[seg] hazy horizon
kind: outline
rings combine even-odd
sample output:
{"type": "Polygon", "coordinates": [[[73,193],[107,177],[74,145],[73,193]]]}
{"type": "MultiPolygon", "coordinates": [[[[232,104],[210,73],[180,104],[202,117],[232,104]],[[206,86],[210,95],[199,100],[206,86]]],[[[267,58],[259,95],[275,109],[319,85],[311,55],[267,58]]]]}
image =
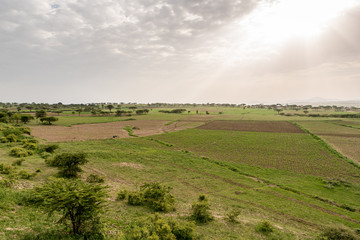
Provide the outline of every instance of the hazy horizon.
{"type": "Polygon", "coordinates": [[[290,103],[317,98],[338,101],[360,100],[360,27],[360,2],[355,0],[292,0],[232,1],[228,0],[210,1],[181,1],[159,0],[137,1],[65,0],[61,1],[33,0],[26,1],[4,0],[0,12],[0,79],[1,89],[0,102],[43,102],[56,103],[127,102],[150,103],[158,102],[181,103],[244,103],[249,104],[290,103]]]}

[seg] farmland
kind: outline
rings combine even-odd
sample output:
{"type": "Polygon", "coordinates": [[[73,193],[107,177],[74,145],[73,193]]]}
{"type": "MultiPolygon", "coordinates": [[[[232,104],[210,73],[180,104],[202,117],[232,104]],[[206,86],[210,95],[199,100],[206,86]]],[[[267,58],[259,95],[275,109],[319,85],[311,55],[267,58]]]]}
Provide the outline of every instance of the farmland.
{"type": "MultiPolygon", "coordinates": [[[[359,228],[360,222],[360,168],[355,164],[357,153],[350,144],[357,144],[357,121],[292,116],[288,117],[267,109],[245,109],[208,107],[201,109],[198,115],[195,107],[181,114],[166,114],[154,109],[147,115],[124,117],[107,116],[95,117],[88,114],[58,116],[64,119],[49,126],[39,125],[35,120],[29,124],[33,136],[40,141],[39,145],[49,143],[56,143],[59,147],[54,154],[83,152],[87,154],[88,162],[83,167],[80,179],[85,180],[91,173],[104,177],[108,194],[106,211],[103,217],[105,239],[131,239],[131,233],[139,220],[152,215],[154,211],[142,206],[132,206],[116,199],[118,192],[123,189],[134,191],[147,182],[158,182],[171,187],[176,200],[176,212],[161,213],[162,216],[188,222],[192,204],[200,194],[206,194],[210,200],[210,207],[214,220],[207,224],[196,224],[195,230],[198,239],[314,239],[327,227],[338,226],[352,231],[359,228]],[[267,220],[275,230],[268,235],[256,231],[257,225],[267,220]],[[239,212],[235,222],[229,221],[228,215],[235,211],[239,212]],[[132,129],[132,137],[126,129],[132,129]],[[129,117],[135,120],[123,121],[129,117]],[[343,123],[352,127],[339,125],[343,123]],[[315,135],[324,140],[316,139],[315,135]]],[[[54,235],[67,233],[66,229],[54,223],[58,215],[48,217],[40,210],[22,202],[29,190],[41,185],[51,176],[56,176],[56,170],[45,163],[41,155],[36,153],[24,158],[22,165],[12,167],[16,173],[22,170],[32,173],[38,171],[34,177],[27,179],[16,177],[12,187],[0,186],[0,239],[33,239],[37,236],[49,239],[54,235]]],[[[0,143],[0,164],[11,164],[17,159],[8,155],[11,147],[20,146],[18,142],[0,143]]],[[[2,174],[0,180],[6,179],[8,175],[2,174]]]]}

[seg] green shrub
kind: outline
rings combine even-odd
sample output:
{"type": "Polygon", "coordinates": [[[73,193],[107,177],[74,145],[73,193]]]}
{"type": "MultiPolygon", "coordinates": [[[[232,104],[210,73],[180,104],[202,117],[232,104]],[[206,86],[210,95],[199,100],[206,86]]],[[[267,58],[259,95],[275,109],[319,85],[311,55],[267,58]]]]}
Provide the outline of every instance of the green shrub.
{"type": "Polygon", "coordinates": [[[6,136],[7,143],[8,142],[17,142],[17,136],[14,134],[12,133],[6,136]]]}
{"type": "Polygon", "coordinates": [[[47,214],[59,213],[54,216],[62,215],[58,223],[62,223],[71,228],[73,234],[90,234],[99,233],[101,227],[100,214],[103,213],[103,208],[105,203],[107,194],[105,191],[105,187],[98,184],[91,184],[75,179],[52,179],[41,187],[36,188],[29,202],[41,207],[47,214]]]}
{"type": "Polygon", "coordinates": [[[89,161],[86,158],[86,154],[82,153],[63,153],[55,156],[54,159],[45,162],[47,163],[51,166],[57,167],[60,169],[59,174],[64,177],[69,178],[74,178],[78,176],[78,173],[82,171],[82,170],[79,166],[79,165],[83,165],[89,161]]]}
{"type": "Polygon", "coordinates": [[[210,208],[207,197],[204,195],[200,195],[198,201],[192,204],[192,213],[191,217],[196,221],[200,223],[206,223],[213,220],[214,219],[212,215],[209,210],[210,210],[210,208]]]}
{"type": "Polygon", "coordinates": [[[12,164],[12,166],[21,166],[22,164],[25,160],[26,159],[21,158],[20,159],[16,159],[12,164]]]}
{"type": "Polygon", "coordinates": [[[21,179],[30,179],[34,177],[35,175],[36,177],[36,173],[31,173],[31,174],[29,173],[25,170],[20,170],[18,174],[21,179]]]}
{"type": "Polygon", "coordinates": [[[239,216],[240,212],[237,208],[236,210],[234,210],[230,211],[227,215],[227,220],[230,222],[234,223],[238,223],[237,217],[239,216]]]}
{"type": "Polygon", "coordinates": [[[6,137],[1,137],[0,140],[1,143],[7,143],[8,141],[6,137]]]}
{"type": "Polygon", "coordinates": [[[266,235],[267,235],[273,232],[274,230],[274,229],[270,222],[268,221],[264,221],[262,222],[258,224],[257,224],[255,228],[256,232],[266,235]]]}
{"type": "Polygon", "coordinates": [[[133,228],[130,234],[129,239],[138,240],[147,239],[170,240],[177,240],[175,239],[184,240],[190,240],[195,239],[195,224],[191,222],[177,222],[173,220],[162,217],[160,214],[156,213],[155,214],[145,219],[140,219],[133,228]]]}
{"type": "Polygon", "coordinates": [[[104,177],[100,176],[96,174],[91,174],[87,177],[86,181],[90,183],[104,183],[105,180],[104,177]]]}
{"type": "Polygon", "coordinates": [[[42,151],[49,153],[54,153],[55,150],[59,148],[59,146],[55,144],[50,144],[52,145],[43,145],[41,148],[42,151]]]}
{"type": "Polygon", "coordinates": [[[0,186],[7,187],[11,187],[15,184],[15,180],[12,178],[8,178],[2,177],[0,180],[0,186]]]}
{"type": "Polygon", "coordinates": [[[156,211],[162,211],[167,212],[175,210],[175,197],[171,194],[170,193],[171,187],[165,186],[157,182],[153,183],[149,183],[145,184],[140,187],[140,191],[143,193],[144,203],[146,204],[151,208],[156,211]]]}
{"type": "Polygon", "coordinates": [[[30,150],[36,150],[37,148],[37,147],[36,143],[28,142],[27,142],[23,144],[23,148],[30,150]]]}
{"type": "Polygon", "coordinates": [[[13,169],[10,165],[0,164],[0,174],[8,174],[12,173],[13,169]]]}
{"type": "Polygon", "coordinates": [[[128,199],[129,191],[127,190],[120,190],[117,195],[116,200],[123,200],[128,199]]]}
{"type": "Polygon", "coordinates": [[[14,147],[10,149],[10,155],[16,157],[26,157],[30,154],[29,153],[26,149],[19,147],[14,147]]]}
{"type": "Polygon", "coordinates": [[[144,200],[143,197],[142,193],[140,192],[129,192],[128,197],[128,203],[129,205],[138,206],[142,205],[144,200]]]}
{"type": "MultiPolygon", "coordinates": [[[[46,152],[42,152],[38,155],[41,155],[39,156],[46,160],[50,158],[52,155],[51,153],[46,152]]],[[[47,160],[46,163],[48,163],[47,160]]]]}
{"type": "Polygon", "coordinates": [[[351,230],[339,227],[330,227],[323,230],[323,231],[318,238],[318,240],[359,240],[360,238],[352,231],[351,230]]]}

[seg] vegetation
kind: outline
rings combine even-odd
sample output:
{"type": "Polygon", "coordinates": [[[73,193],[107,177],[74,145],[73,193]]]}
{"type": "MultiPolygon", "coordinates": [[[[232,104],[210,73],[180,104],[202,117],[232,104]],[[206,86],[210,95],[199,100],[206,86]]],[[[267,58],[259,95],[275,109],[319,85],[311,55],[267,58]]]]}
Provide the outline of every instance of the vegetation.
{"type": "Polygon", "coordinates": [[[51,166],[60,168],[59,175],[68,178],[75,178],[79,175],[77,174],[83,170],[80,167],[80,165],[83,165],[89,161],[86,158],[86,154],[84,153],[62,153],[57,155],[51,160],[47,161],[47,163],[51,166]]]}
{"type": "Polygon", "coordinates": [[[210,221],[214,220],[214,218],[211,213],[210,210],[210,205],[209,205],[207,197],[204,195],[200,195],[197,202],[193,203],[192,208],[192,213],[191,217],[195,220],[200,223],[206,223],[210,221]]]}

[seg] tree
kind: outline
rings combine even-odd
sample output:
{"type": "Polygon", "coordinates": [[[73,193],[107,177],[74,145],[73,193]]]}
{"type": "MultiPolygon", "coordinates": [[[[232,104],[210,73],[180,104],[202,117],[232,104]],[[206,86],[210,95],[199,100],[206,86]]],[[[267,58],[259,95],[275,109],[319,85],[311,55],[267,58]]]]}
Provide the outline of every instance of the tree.
{"type": "Polygon", "coordinates": [[[192,206],[192,218],[198,222],[202,223],[206,223],[213,220],[214,218],[210,212],[210,208],[207,197],[204,195],[200,195],[197,202],[193,203],[192,206]]]}
{"type": "Polygon", "coordinates": [[[54,117],[43,117],[41,118],[40,119],[40,120],[42,124],[51,125],[53,122],[58,121],[58,118],[54,117]]]}
{"type": "Polygon", "coordinates": [[[75,110],[77,111],[76,112],[80,113],[79,114],[80,117],[80,114],[83,110],[80,108],[75,110]]]}
{"type": "Polygon", "coordinates": [[[46,117],[47,114],[45,110],[37,110],[35,114],[36,119],[46,117]]]}
{"type": "Polygon", "coordinates": [[[34,117],[30,115],[21,115],[20,119],[23,124],[25,124],[29,122],[29,121],[34,119],[34,117]]]}
{"type": "Polygon", "coordinates": [[[79,175],[77,174],[83,170],[80,167],[80,165],[83,165],[89,161],[86,158],[86,154],[84,153],[61,153],[63,154],[56,155],[53,160],[52,160],[48,162],[50,166],[54,166],[59,168],[60,170],[59,174],[64,177],[69,178],[75,178],[79,175]]]}
{"type": "Polygon", "coordinates": [[[111,105],[107,105],[106,108],[108,108],[110,112],[111,112],[111,111],[114,107],[114,106],[110,104],[111,105]]]}
{"type": "Polygon", "coordinates": [[[74,180],[66,180],[61,178],[59,179],[52,179],[41,187],[35,188],[35,196],[33,200],[35,204],[43,208],[44,211],[51,215],[56,212],[62,215],[58,222],[64,224],[72,228],[72,233],[77,234],[97,233],[100,229],[100,215],[103,211],[106,196],[105,187],[98,184],[88,183],[76,179],[74,180]]]}

